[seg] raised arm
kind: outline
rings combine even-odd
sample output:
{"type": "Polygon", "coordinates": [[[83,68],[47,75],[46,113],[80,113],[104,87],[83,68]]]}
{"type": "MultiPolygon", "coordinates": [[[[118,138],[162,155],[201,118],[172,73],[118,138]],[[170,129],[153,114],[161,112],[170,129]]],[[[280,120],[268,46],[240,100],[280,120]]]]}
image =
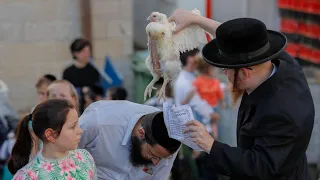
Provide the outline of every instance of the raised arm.
{"type": "Polygon", "coordinates": [[[171,16],[169,19],[169,21],[173,21],[177,24],[176,33],[183,29],[184,28],[192,24],[194,24],[198,25],[203,29],[212,35],[215,36],[215,34],[216,30],[221,23],[205,17],[195,14],[190,11],[188,11],[181,9],[177,9],[171,16]]]}

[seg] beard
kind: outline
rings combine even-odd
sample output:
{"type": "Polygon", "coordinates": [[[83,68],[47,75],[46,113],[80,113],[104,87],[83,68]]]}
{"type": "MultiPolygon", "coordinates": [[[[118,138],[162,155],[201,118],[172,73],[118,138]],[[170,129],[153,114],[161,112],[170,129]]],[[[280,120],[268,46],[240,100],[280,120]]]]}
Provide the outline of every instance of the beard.
{"type": "Polygon", "coordinates": [[[132,136],[131,138],[130,155],[130,161],[132,165],[136,167],[140,167],[146,165],[152,164],[152,161],[143,157],[142,154],[142,145],[146,143],[146,141],[144,140],[139,139],[137,136],[132,136]]]}
{"type": "Polygon", "coordinates": [[[241,98],[244,92],[244,90],[242,90],[238,88],[237,88],[232,85],[231,92],[232,102],[232,106],[235,106],[240,98],[240,96],[241,98]]]}

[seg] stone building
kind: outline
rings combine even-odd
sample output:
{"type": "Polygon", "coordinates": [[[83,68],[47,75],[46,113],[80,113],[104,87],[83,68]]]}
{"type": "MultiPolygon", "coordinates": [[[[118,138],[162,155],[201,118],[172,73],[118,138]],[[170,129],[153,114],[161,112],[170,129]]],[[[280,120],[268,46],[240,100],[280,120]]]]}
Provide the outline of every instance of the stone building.
{"type": "MultiPolygon", "coordinates": [[[[24,111],[35,105],[36,101],[36,93],[35,84],[39,76],[45,73],[50,73],[55,75],[60,79],[63,70],[72,59],[69,50],[69,46],[73,39],[83,35],[83,8],[80,3],[89,3],[91,26],[91,40],[94,48],[93,53],[94,58],[99,66],[103,67],[105,55],[109,55],[115,63],[122,68],[129,68],[128,57],[132,52],[132,0],[27,0],[0,0],[0,77],[8,86],[10,90],[10,99],[13,106],[19,111],[24,111]]],[[[124,74],[126,77],[131,75],[124,74]]]]}

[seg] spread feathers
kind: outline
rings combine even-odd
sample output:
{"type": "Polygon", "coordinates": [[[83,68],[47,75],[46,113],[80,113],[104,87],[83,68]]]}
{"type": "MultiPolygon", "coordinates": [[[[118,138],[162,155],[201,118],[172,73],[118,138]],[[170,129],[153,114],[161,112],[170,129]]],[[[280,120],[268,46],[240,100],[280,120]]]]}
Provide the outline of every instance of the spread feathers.
{"type": "MultiPolygon", "coordinates": [[[[196,25],[191,25],[185,28],[176,34],[172,33],[176,30],[176,24],[173,22],[169,22],[166,15],[158,12],[152,12],[146,20],[152,21],[146,26],[146,31],[148,38],[148,45],[149,55],[146,60],[146,65],[153,77],[152,81],[148,85],[145,90],[144,99],[146,100],[147,95],[151,96],[151,93],[154,88],[154,84],[163,76],[164,81],[162,86],[158,93],[159,99],[165,97],[165,89],[169,82],[175,79],[178,75],[181,70],[180,53],[199,48],[199,46],[207,43],[205,31],[196,25]]],[[[199,10],[195,9],[191,12],[200,15],[199,10]]]]}

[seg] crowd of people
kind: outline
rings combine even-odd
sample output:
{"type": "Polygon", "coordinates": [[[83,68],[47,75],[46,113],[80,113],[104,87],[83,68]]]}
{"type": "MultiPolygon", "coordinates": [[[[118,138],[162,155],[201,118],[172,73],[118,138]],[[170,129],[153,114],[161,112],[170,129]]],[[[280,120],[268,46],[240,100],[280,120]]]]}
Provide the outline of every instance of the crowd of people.
{"type": "MultiPolygon", "coordinates": [[[[81,38],[71,43],[70,50],[74,62],[63,71],[62,79],[58,79],[54,75],[48,74],[41,76],[35,86],[38,94],[38,103],[21,120],[9,105],[4,106],[7,113],[0,118],[11,123],[0,123],[5,126],[0,139],[1,147],[0,151],[3,179],[71,179],[146,179],[161,180],[170,178],[174,180],[209,180],[229,177],[233,179],[286,179],[309,180],[306,155],[305,153],[311,136],[315,111],[310,91],[301,68],[296,61],[283,51],[286,43],[286,36],[274,31],[269,31],[261,21],[250,18],[235,19],[222,24],[183,10],[176,10],[168,20],[177,22],[177,32],[190,24],[196,24],[216,37],[203,48],[201,53],[197,48],[180,54],[182,69],[178,76],[166,89],[166,98],[159,100],[154,96],[142,104],[127,101],[127,90],[123,87],[111,87],[106,91],[100,86],[101,74],[92,63],[90,42],[81,38]],[[191,108],[195,119],[188,122],[184,133],[189,133],[193,140],[203,151],[195,151],[177,140],[169,137],[162,110],[162,105],[165,101],[179,106],[188,104],[191,108]],[[230,105],[224,98],[230,90],[234,105],[241,97],[237,126],[237,147],[232,147],[219,141],[220,133],[219,122],[223,120],[220,111],[230,105]],[[229,78],[230,84],[221,83],[216,75],[221,71],[229,78]]],[[[0,82],[0,89],[7,89],[4,83],[0,82]]],[[[161,81],[154,86],[159,87],[161,81]]]]}

